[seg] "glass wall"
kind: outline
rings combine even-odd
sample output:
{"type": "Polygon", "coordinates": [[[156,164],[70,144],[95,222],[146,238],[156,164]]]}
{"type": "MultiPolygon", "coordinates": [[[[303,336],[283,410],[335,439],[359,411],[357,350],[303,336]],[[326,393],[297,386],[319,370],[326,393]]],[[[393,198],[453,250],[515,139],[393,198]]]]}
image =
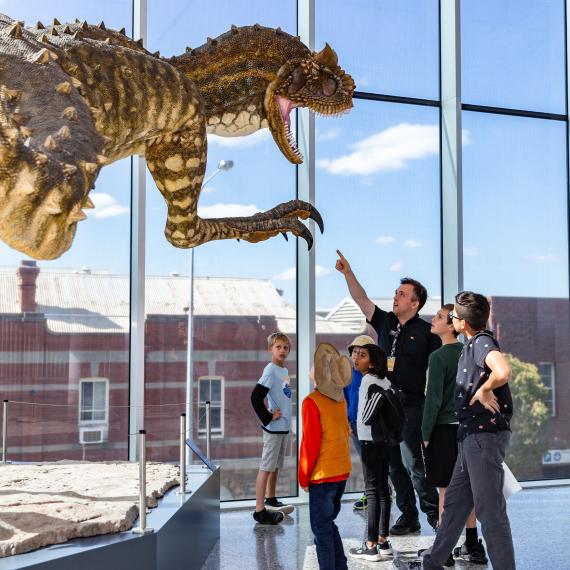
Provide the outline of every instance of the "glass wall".
{"type": "MultiPolygon", "coordinates": [[[[463,0],[461,10],[463,117],[463,286],[488,294],[493,305],[490,326],[513,359],[515,396],[518,404],[510,463],[519,478],[570,477],[569,380],[568,201],[564,2],[463,0]]],[[[440,202],[439,1],[394,0],[345,2],[316,0],[315,50],[328,43],[337,51],[340,65],[355,78],[357,93],[351,114],[338,119],[319,117],[316,121],[316,205],[325,220],[325,234],[316,236],[316,340],[332,342],[343,352],[352,338],[364,330],[363,316],[350,300],[343,277],[334,270],[337,248],[345,254],[371,298],[386,309],[400,277],[410,275],[425,283],[431,296],[423,315],[427,319],[441,304],[441,206],[440,202]]],[[[177,461],[180,413],[189,412],[189,435],[205,448],[206,401],[211,403],[212,459],[223,466],[223,499],[252,499],[261,450],[261,428],[250,404],[250,393],[269,359],[266,337],[274,331],[288,333],[293,345],[287,365],[293,390],[292,438],[278,492],[281,496],[296,495],[298,382],[297,373],[297,259],[294,239],[273,238],[260,244],[217,240],[190,251],[172,247],[163,235],[167,209],[151,175],[147,171],[145,236],[144,419],[151,459],[177,461]]],[[[142,378],[130,378],[130,242],[131,164],[128,158],[103,168],[90,195],[95,207],[79,225],[72,248],[57,260],[36,262],[0,243],[0,395],[10,400],[8,453],[13,460],[128,459],[129,391],[142,378]]],[[[227,138],[208,135],[208,163],[198,208],[200,217],[249,216],[296,197],[295,169],[278,150],[267,128],[247,137],[227,138]]],[[[237,26],[259,24],[297,34],[297,3],[215,0],[200,4],[181,0],[148,0],[147,48],[169,58],[237,26]]],[[[37,22],[85,20],[132,33],[133,0],[83,1],[55,0],[42,7],[29,0],[5,0],[1,10],[14,19],[37,22]]],[[[349,491],[362,488],[362,477],[356,456],[349,491]]]]}
{"type": "MultiPolygon", "coordinates": [[[[89,194],[96,208],[86,211],[87,219],[79,223],[72,247],[58,259],[51,261],[35,261],[0,242],[0,390],[3,399],[9,399],[8,448],[10,460],[41,461],[68,459],[108,460],[128,458],[129,321],[130,163],[129,159],[107,166],[98,176],[95,189],[89,194]]],[[[33,25],[39,20],[49,28],[55,16],[60,22],[74,22],[76,18],[97,26],[103,19],[108,27],[115,29],[125,28],[130,33],[132,22],[132,1],[126,0],[77,2],[65,0],[40,3],[29,0],[8,0],[2,3],[2,12],[33,25]]],[[[73,137],[74,124],[68,123],[73,137]]]]}
{"type": "Polygon", "coordinates": [[[511,386],[515,400],[512,443],[507,461],[519,479],[538,479],[570,476],[570,434],[566,420],[569,410],[568,392],[570,347],[569,336],[567,123],[554,115],[551,121],[541,117],[544,112],[566,114],[565,47],[564,1],[555,0],[538,3],[528,1],[482,2],[465,0],[462,4],[462,29],[463,97],[470,110],[463,113],[463,227],[465,288],[481,292],[489,297],[492,307],[489,327],[495,332],[503,350],[509,354],[513,371],[511,386]],[[477,112],[477,105],[514,108],[520,111],[517,116],[477,112]]]}

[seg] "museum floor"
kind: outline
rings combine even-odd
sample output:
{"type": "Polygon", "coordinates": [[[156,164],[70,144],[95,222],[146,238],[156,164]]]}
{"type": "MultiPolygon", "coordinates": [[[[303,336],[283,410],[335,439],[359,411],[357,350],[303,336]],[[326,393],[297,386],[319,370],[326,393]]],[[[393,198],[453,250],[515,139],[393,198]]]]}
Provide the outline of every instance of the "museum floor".
{"type": "MultiPolygon", "coordinates": [[[[307,570],[318,569],[309,523],[308,505],[299,505],[295,512],[277,527],[254,525],[250,510],[224,510],[221,515],[221,539],[202,568],[208,570],[238,568],[244,570],[307,570]]],[[[570,517],[570,487],[553,487],[538,489],[526,489],[509,499],[509,514],[513,532],[518,570],[569,569],[568,545],[568,532],[570,517]]],[[[352,501],[346,501],[337,520],[346,550],[362,541],[365,529],[365,514],[352,511],[352,501]]],[[[409,557],[419,548],[428,547],[433,541],[433,533],[423,516],[422,521],[422,533],[405,537],[395,537],[391,539],[398,556],[409,557]]],[[[380,570],[392,568],[392,562],[363,562],[349,558],[349,569],[376,568],[380,570]]],[[[483,567],[456,562],[456,568],[469,569],[478,569],[483,567]]]]}

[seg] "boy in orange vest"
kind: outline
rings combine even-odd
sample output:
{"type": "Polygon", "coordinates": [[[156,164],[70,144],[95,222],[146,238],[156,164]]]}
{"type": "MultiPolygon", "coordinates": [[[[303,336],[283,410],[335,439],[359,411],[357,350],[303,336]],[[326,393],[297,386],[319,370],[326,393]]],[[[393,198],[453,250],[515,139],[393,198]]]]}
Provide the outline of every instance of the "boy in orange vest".
{"type": "Polygon", "coordinates": [[[326,570],[347,570],[347,561],[337,526],[334,522],[341,508],[341,500],[351,469],[347,408],[343,388],[351,382],[352,368],[349,360],[346,356],[341,357],[335,347],[327,343],[320,343],[315,353],[312,376],[317,388],[302,401],[302,437],[299,461],[299,484],[309,495],[310,521],[316,547],[319,568],[326,570]]]}

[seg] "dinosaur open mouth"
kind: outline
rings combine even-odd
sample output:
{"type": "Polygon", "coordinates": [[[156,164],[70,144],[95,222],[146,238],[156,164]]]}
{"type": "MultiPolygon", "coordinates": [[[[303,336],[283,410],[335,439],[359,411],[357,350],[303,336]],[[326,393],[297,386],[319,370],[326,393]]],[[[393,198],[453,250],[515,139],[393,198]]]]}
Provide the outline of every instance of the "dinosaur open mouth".
{"type": "Polygon", "coordinates": [[[299,163],[303,161],[303,156],[297,147],[294,135],[291,129],[291,123],[290,112],[297,106],[293,102],[282,96],[276,94],[276,97],[280,112],[288,145],[293,154],[299,159],[299,163]]]}

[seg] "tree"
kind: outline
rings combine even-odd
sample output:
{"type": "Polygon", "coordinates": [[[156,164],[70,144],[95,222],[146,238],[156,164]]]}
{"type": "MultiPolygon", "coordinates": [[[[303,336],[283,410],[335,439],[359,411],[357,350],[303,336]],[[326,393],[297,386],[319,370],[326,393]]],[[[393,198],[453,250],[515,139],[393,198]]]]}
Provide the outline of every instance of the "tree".
{"type": "Polygon", "coordinates": [[[521,479],[527,479],[540,478],[542,457],[547,448],[546,434],[550,413],[545,402],[549,392],[542,382],[536,365],[521,360],[510,354],[505,354],[512,370],[512,377],[509,383],[513,397],[514,413],[511,423],[512,434],[511,445],[507,454],[506,462],[517,477],[521,479]]]}

